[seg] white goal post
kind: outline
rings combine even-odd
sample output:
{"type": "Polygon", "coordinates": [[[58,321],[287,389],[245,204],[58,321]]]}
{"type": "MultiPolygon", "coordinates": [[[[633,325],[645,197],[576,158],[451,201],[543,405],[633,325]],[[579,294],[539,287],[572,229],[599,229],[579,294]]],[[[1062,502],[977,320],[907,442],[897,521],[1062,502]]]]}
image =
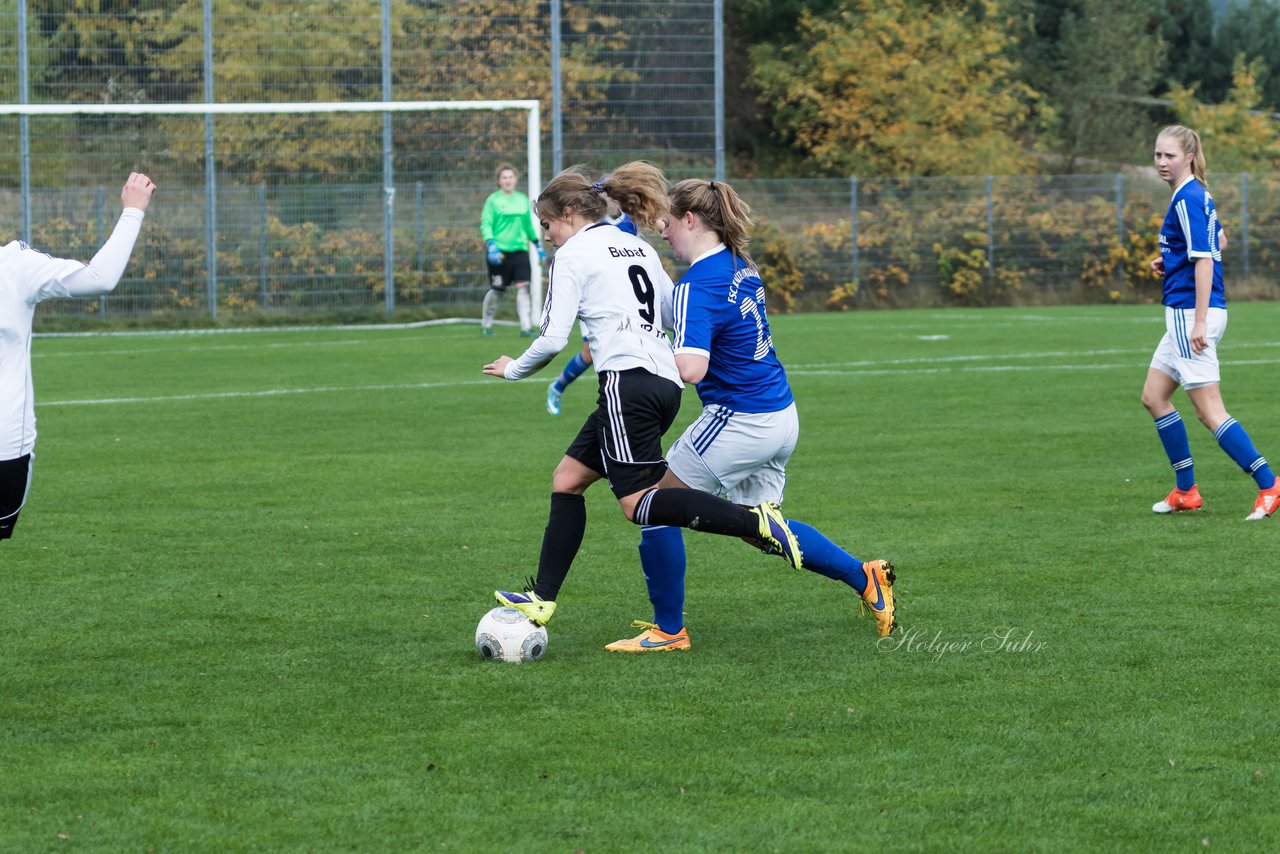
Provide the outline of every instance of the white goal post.
{"type": "MultiPolygon", "coordinates": [[[[133,104],[0,104],[0,115],[18,115],[24,123],[29,116],[109,115],[202,115],[206,117],[206,182],[212,213],[207,228],[209,279],[207,286],[210,314],[216,317],[217,307],[216,234],[216,172],[214,168],[213,117],[223,115],[337,113],[381,113],[385,115],[383,139],[383,183],[386,238],[384,252],[386,306],[389,314],[394,308],[392,227],[393,221],[394,186],[391,155],[390,114],[399,112],[466,111],[494,111],[517,110],[526,112],[527,188],[530,199],[536,199],[540,190],[541,157],[540,106],[538,100],[515,100],[233,103],[133,104]]],[[[541,311],[542,299],[541,268],[536,262],[531,265],[531,295],[535,311],[541,311]]],[[[25,150],[19,153],[23,201],[30,199],[30,154],[25,150]]],[[[29,231],[29,205],[24,205],[24,228],[29,231]]]]}

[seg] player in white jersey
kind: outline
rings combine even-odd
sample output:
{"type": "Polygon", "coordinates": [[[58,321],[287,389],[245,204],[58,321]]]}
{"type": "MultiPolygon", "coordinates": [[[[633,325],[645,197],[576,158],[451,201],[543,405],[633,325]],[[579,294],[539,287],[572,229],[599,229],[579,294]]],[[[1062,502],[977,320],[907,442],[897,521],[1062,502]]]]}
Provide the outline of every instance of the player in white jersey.
{"type": "MultiPolygon", "coordinates": [[[[747,505],[782,502],[787,464],[799,438],[799,418],[787,376],[775,350],[765,304],[765,287],[747,250],[751,210],[728,183],[690,179],[677,183],[669,192],[670,215],[662,229],[677,258],[691,264],[675,290],[674,355],[683,380],[695,384],[705,409],[670,449],[663,486],[687,486],[725,496],[732,502],[747,505]]],[[[607,645],[606,650],[635,653],[690,648],[690,639],[683,620],[685,555],[681,533],[676,527],[645,526],[639,550],[655,622],[635,621],[646,630],[638,636],[607,645]]],[[[887,636],[895,629],[894,570],[887,560],[860,561],[805,523],[788,520],[801,546],[804,568],[850,586],[875,616],[878,635],[887,636]]]]}
{"type": "Polygon", "coordinates": [[[0,248],[0,540],[10,538],[30,487],[36,433],[30,351],[35,307],[41,301],[57,297],[76,297],[104,294],[115,288],[126,266],[155,187],[147,176],[132,172],[120,193],[124,209],[110,237],[88,263],[52,257],[17,240],[0,248]]]}
{"type": "Polygon", "coordinates": [[[666,471],[660,440],[677,415],[683,385],[664,328],[670,324],[673,286],[653,247],[638,237],[599,221],[605,210],[605,197],[613,198],[640,223],[651,225],[666,211],[665,178],[653,165],[636,161],[617,170],[604,182],[592,182],[579,167],[560,173],[547,185],[534,205],[545,236],[555,245],[540,333],[517,360],[504,355],[483,367],[484,374],[516,380],[528,377],[551,361],[567,343],[578,321],[587,334],[600,384],[596,410],[589,416],[552,475],[551,507],[535,578],[526,592],[494,591],[499,602],[517,608],[541,625],[554,614],[557,596],[584,537],[586,518],[584,492],[595,482],[606,477],[627,519],[639,525],[667,525],[738,537],[786,558],[797,569],[802,564],[798,544],[775,506],[764,504],[747,509],[705,492],[684,488],[656,489],[666,471]]]}
{"type": "Polygon", "coordinates": [[[1140,399],[1152,417],[1175,475],[1175,488],[1151,509],[1162,514],[1198,510],[1204,505],[1196,481],[1186,427],[1171,398],[1180,385],[1195,407],[1197,417],[1214,435],[1223,451],[1254,480],[1259,490],[1246,521],[1268,519],[1280,506],[1280,482],[1245,430],[1227,411],[1221,395],[1217,346],[1227,327],[1227,309],[1222,269],[1222,230],[1211,194],[1206,185],[1205,160],[1198,133],[1181,125],[1164,128],[1157,137],[1154,158],[1158,174],[1174,190],[1160,234],[1161,255],[1152,261],[1152,269],[1163,277],[1166,332],[1154,352],[1140,399]]]}

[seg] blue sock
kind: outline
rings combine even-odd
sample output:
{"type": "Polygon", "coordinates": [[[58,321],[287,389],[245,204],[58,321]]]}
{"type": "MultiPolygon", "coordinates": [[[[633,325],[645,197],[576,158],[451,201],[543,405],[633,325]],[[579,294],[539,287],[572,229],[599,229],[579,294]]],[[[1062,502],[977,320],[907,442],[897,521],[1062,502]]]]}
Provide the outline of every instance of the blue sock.
{"type": "Polygon", "coordinates": [[[1185,424],[1179,412],[1175,411],[1154,420],[1160,439],[1175,473],[1177,490],[1187,491],[1195,485],[1194,468],[1185,424]]]}
{"type": "Polygon", "coordinates": [[[555,382],[556,391],[562,394],[568,386],[578,378],[588,367],[588,363],[584,360],[581,351],[571,359],[555,382]]]}
{"type": "Polygon", "coordinates": [[[1234,418],[1229,417],[1213,433],[1224,451],[1241,467],[1244,472],[1252,476],[1260,489],[1268,489],[1275,485],[1275,477],[1265,458],[1258,453],[1246,431],[1234,418]]]}
{"type": "Polygon", "coordinates": [[[680,528],[665,526],[642,526],[642,534],[639,549],[640,558],[654,612],[654,621],[663,632],[674,634],[684,628],[683,602],[686,561],[682,532],[680,528]]]}
{"type": "Polygon", "coordinates": [[[802,554],[802,564],[805,569],[847,584],[852,587],[860,594],[866,589],[867,581],[862,562],[831,541],[815,528],[804,523],[788,519],[787,523],[799,542],[802,554]]]}

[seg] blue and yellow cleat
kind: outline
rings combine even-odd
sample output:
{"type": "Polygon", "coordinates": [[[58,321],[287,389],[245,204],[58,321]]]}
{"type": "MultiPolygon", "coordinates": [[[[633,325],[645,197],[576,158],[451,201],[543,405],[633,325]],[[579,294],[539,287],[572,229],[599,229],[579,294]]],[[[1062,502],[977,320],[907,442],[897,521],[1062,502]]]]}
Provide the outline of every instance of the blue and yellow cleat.
{"type": "Polygon", "coordinates": [[[862,563],[867,579],[867,586],[862,595],[860,610],[865,609],[870,611],[876,619],[878,637],[887,637],[897,628],[895,602],[892,586],[896,580],[895,569],[888,560],[873,560],[862,563]]]}
{"type": "Polygon", "coordinates": [[[676,634],[668,634],[662,631],[653,623],[637,620],[631,625],[646,629],[642,634],[634,638],[620,640],[606,645],[605,650],[635,653],[669,651],[690,649],[691,645],[687,630],[682,627],[676,634]]]}
{"type": "Polygon", "coordinates": [[[802,570],[802,555],[798,540],[790,529],[777,504],[766,502],[748,510],[758,517],[760,547],[768,553],[782,555],[795,570],[802,570]]]}
{"type": "Polygon", "coordinates": [[[557,388],[558,380],[555,380],[548,386],[547,395],[546,407],[549,414],[557,417],[561,412],[562,392],[557,388]]]}
{"type": "Polygon", "coordinates": [[[494,591],[495,599],[502,605],[516,609],[524,614],[535,624],[541,626],[546,624],[555,612],[556,602],[548,600],[543,600],[530,590],[521,592],[494,591]]]}

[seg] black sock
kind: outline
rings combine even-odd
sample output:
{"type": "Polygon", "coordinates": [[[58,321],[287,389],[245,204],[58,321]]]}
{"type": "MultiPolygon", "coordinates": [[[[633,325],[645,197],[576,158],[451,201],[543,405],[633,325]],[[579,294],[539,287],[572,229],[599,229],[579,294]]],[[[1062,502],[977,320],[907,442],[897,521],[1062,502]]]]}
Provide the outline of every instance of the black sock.
{"type": "Polygon", "coordinates": [[[695,531],[742,537],[755,537],[759,534],[758,519],[749,510],[708,493],[688,488],[660,488],[651,491],[641,498],[635,514],[635,523],[645,525],[662,525],[689,528],[695,531]]]}
{"type": "Polygon", "coordinates": [[[584,495],[556,492],[551,495],[549,520],[545,530],[534,588],[534,593],[542,599],[551,601],[555,600],[582,542],[586,524],[585,500],[584,495]]]}

